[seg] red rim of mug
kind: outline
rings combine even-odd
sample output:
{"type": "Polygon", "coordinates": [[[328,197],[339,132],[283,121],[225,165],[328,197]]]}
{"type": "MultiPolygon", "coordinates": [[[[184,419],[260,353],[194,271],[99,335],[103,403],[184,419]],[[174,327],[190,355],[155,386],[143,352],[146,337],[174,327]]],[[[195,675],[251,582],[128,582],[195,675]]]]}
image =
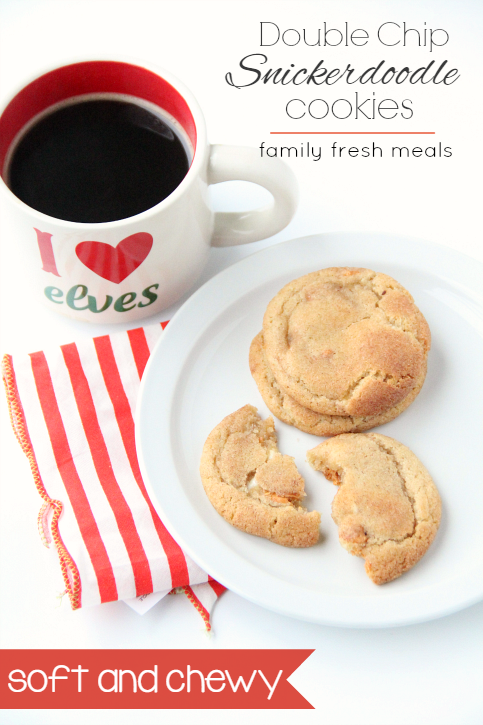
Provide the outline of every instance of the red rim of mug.
{"type": "MultiPolygon", "coordinates": [[[[183,128],[193,148],[193,161],[196,153],[198,134],[195,119],[188,103],[178,90],[169,82],[156,72],[147,68],[123,61],[103,60],[93,60],[74,63],[56,68],[38,77],[27,85],[8,103],[0,117],[0,175],[5,183],[5,163],[10,146],[20,132],[32,119],[52,106],[74,97],[95,93],[110,93],[132,96],[156,105],[170,114],[183,128]]],[[[142,214],[152,211],[153,207],[142,214]]],[[[102,224],[111,224],[114,222],[106,222],[102,224]]]]}

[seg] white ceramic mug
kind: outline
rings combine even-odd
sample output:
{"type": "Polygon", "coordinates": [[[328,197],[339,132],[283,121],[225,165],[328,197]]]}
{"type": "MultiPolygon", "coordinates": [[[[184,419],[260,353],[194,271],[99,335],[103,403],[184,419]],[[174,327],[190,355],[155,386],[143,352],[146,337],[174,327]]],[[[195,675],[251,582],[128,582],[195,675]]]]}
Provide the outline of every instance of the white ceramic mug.
{"type": "Polygon", "coordinates": [[[14,217],[16,242],[24,247],[26,264],[30,267],[32,292],[54,309],[73,318],[97,322],[120,322],[136,320],[160,311],[173,303],[194,284],[205,264],[211,246],[228,246],[256,241],[271,236],[286,226],[296,210],[297,188],[292,171],[278,159],[260,158],[258,149],[208,144],[203,114],[192,94],[170,74],[152,67],[119,60],[92,60],[69,64],[44,73],[22,88],[4,107],[0,117],[0,185],[7,197],[14,217]],[[8,164],[18,139],[42,116],[58,107],[91,98],[114,98],[131,101],[157,112],[174,128],[186,147],[191,163],[186,176],[170,195],[152,208],[129,218],[101,223],[81,223],[61,220],[35,210],[16,197],[8,187],[8,164]],[[264,186],[273,196],[272,205],[247,212],[214,213],[208,202],[208,185],[230,180],[245,180],[264,186]]]}

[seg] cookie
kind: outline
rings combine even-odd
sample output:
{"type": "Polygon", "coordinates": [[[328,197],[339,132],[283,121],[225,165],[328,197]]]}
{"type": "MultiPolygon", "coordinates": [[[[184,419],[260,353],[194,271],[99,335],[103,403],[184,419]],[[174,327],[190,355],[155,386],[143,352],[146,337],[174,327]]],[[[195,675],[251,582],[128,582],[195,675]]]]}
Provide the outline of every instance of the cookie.
{"type": "Polygon", "coordinates": [[[404,399],[397,405],[378,415],[365,417],[329,415],[318,413],[303,406],[286,393],[278,384],[268,364],[263,345],[263,333],[259,333],[252,341],[249,354],[249,360],[250,370],[265,403],[269,409],[278,419],[303,431],[318,436],[331,436],[349,432],[361,432],[391,421],[406,409],[419,393],[425,378],[425,368],[421,371],[419,379],[404,399]]]}
{"type": "Polygon", "coordinates": [[[289,396],[305,408],[326,415],[365,417],[380,415],[399,405],[424,378],[430,341],[429,327],[409,293],[391,277],[365,269],[341,267],[325,269],[306,275],[287,284],[269,303],[263,319],[264,349],[269,366],[278,385],[289,396]]]}
{"type": "Polygon", "coordinates": [[[339,541],[351,554],[365,558],[366,573],[377,585],[389,582],[410,569],[425,553],[435,537],[441,519],[441,501],[435,485],[426,469],[415,455],[405,446],[392,438],[374,433],[364,434],[343,434],[322,443],[307,453],[309,464],[340,487],[332,503],[332,516],[339,529],[339,541]]]}
{"type": "Polygon", "coordinates": [[[263,422],[254,406],[246,405],[222,420],[209,435],[204,445],[200,467],[200,473],[205,491],[214,508],[231,524],[242,531],[268,539],[273,542],[287,547],[310,547],[319,540],[320,515],[317,511],[307,512],[300,503],[305,496],[303,479],[296,469],[294,459],[279,452],[273,419],[269,417],[263,422]]]}

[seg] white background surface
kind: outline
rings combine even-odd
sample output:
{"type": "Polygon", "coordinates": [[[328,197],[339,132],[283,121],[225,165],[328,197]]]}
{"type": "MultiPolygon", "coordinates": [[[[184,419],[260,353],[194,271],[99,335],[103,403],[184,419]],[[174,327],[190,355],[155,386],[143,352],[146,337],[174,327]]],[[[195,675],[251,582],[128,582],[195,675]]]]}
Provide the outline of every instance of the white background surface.
{"type": "MultiPolygon", "coordinates": [[[[397,65],[421,66],[432,59],[460,68],[461,80],[448,88],[410,88],[415,114],[409,123],[357,121],[357,130],[435,130],[436,137],[405,137],[424,147],[433,138],[454,149],[451,159],[330,159],[329,146],[338,137],[302,136],[323,149],[321,162],[295,158],[289,162],[300,182],[300,207],[289,227],[269,241],[229,250],[214,250],[201,282],[228,265],[267,244],[318,232],[355,230],[391,232],[438,241],[483,261],[481,230],[481,41],[482,4],[478,1],[440,2],[417,1],[218,2],[81,0],[56,2],[0,0],[0,94],[6,96],[39,69],[83,55],[126,54],[165,66],[191,88],[203,108],[212,142],[252,145],[282,143],[281,138],[268,135],[271,130],[321,130],[317,123],[287,122],[283,106],[291,97],[347,97],[355,87],[298,89],[269,86],[235,91],[223,79],[247,53],[259,52],[259,22],[272,21],[284,28],[318,28],[324,20],[336,26],[346,22],[373,32],[383,21],[406,22],[413,27],[443,27],[450,33],[450,44],[430,54],[425,48],[383,49],[375,43],[364,49],[265,48],[273,65],[314,64],[322,57],[335,66],[350,63],[364,68],[384,58],[397,65]]],[[[316,648],[291,680],[317,709],[298,713],[199,712],[197,722],[245,721],[322,723],[326,725],[479,725],[483,719],[483,603],[435,622],[388,630],[353,630],[310,625],[268,612],[229,592],[216,604],[213,637],[207,638],[198,614],[184,597],[168,597],[142,618],[121,602],[72,613],[66,601],[58,608],[55,594],[63,588],[54,557],[40,545],[35,521],[41,503],[34,490],[28,465],[10,430],[6,406],[1,399],[1,505],[0,510],[1,648],[316,648]]],[[[22,284],[22,250],[16,247],[2,206],[0,236],[1,352],[26,352],[114,330],[114,326],[89,326],[62,318],[34,301],[22,284]]],[[[132,711],[72,712],[25,711],[3,713],[1,722],[18,724],[63,723],[131,723],[134,719],[132,711]]],[[[217,207],[239,210],[266,197],[247,185],[231,183],[216,191],[217,207]]],[[[156,723],[165,717],[176,722],[192,721],[193,712],[138,711],[136,723],[156,723]]],[[[378,97],[406,98],[402,90],[389,86],[386,95],[376,87],[378,97]]],[[[353,130],[354,121],[334,122],[324,130],[353,130]]],[[[373,139],[386,149],[390,142],[380,136],[373,139]]],[[[173,309],[157,317],[167,320],[173,309]]],[[[455,481],[465,495],[464,481],[455,481]]]]}

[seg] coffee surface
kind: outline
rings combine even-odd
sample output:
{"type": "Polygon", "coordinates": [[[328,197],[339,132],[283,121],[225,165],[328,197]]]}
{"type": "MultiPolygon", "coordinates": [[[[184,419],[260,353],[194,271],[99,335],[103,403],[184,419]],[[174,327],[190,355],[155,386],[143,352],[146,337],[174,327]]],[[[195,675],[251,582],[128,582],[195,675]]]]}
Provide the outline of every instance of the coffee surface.
{"type": "Polygon", "coordinates": [[[189,161],[183,144],[171,127],[150,111],[133,103],[114,100],[93,100],[76,103],[59,109],[44,117],[25,134],[14,151],[9,169],[9,186],[13,193],[31,207],[43,213],[62,220],[86,223],[106,222],[127,218],[151,208],[170,195],[183,179],[189,168],[189,161]]]}

